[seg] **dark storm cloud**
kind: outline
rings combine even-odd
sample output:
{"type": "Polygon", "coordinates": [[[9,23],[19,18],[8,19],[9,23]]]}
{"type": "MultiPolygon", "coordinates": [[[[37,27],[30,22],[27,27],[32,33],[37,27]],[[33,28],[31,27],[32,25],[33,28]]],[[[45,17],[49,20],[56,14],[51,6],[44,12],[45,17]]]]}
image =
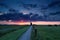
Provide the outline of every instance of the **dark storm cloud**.
{"type": "Polygon", "coordinates": [[[51,13],[49,14],[52,15],[60,15],[60,10],[59,12],[51,13]]]}
{"type": "Polygon", "coordinates": [[[8,8],[8,6],[6,4],[2,3],[0,3],[0,7],[3,7],[8,8]]]}
{"type": "Polygon", "coordinates": [[[0,10],[1,11],[0,14],[2,13],[3,15],[0,15],[0,20],[13,20],[14,21],[14,20],[17,21],[17,20],[30,20],[30,17],[32,15],[31,20],[33,20],[33,21],[51,21],[51,20],[54,21],[54,20],[60,20],[60,18],[59,18],[60,16],[59,15],[60,15],[60,12],[56,11],[60,9],[60,7],[58,8],[58,7],[57,8],[54,8],[56,5],[60,5],[60,1],[57,0],[27,0],[25,1],[25,0],[3,0],[4,1],[0,0],[0,10]],[[6,13],[5,15],[3,11],[5,11],[6,13]],[[48,10],[49,8],[51,8],[51,10],[48,10]],[[5,9],[4,8],[1,8],[1,7],[5,7],[5,9]],[[54,10],[54,9],[57,9],[57,10],[54,10]],[[49,12],[49,11],[52,11],[52,12],[49,12]],[[26,12],[27,14],[24,14],[26,12]],[[56,19],[53,19],[53,18],[56,18],[56,19]],[[6,9],[8,9],[8,11],[6,9]],[[55,11],[57,12],[55,13],[55,11]],[[21,14],[20,12],[22,12],[21,14]],[[48,10],[48,13],[47,10],[48,10]],[[54,7],[52,8],[52,7],[54,7]],[[44,15],[42,16],[42,15],[44,15]],[[55,16],[55,15],[57,15],[55,16]],[[7,11],[7,12],[6,11],[7,11]],[[53,17],[54,16],[54,17],[53,17]]]}
{"type": "Polygon", "coordinates": [[[52,7],[58,5],[60,5],[60,1],[56,1],[51,3],[47,6],[49,7],[52,7]]]}
{"type": "Polygon", "coordinates": [[[23,13],[17,13],[19,14],[15,13],[13,14],[9,13],[9,14],[0,15],[0,20],[16,20],[14,21],[21,20],[29,20],[27,21],[32,20],[35,21],[33,20],[38,21],[40,18],[42,20],[41,16],[38,16],[38,14],[27,14],[24,15],[23,13]],[[31,20],[30,18],[31,15],[32,15],[31,20]]]}
{"type": "Polygon", "coordinates": [[[60,12],[53,13],[49,14],[49,16],[48,15],[40,16],[38,14],[32,14],[32,13],[31,14],[23,14],[23,13],[13,13],[12,15],[11,13],[5,14],[4,15],[0,15],[0,20],[7,20],[8,21],[8,20],[12,20],[12,21],[20,21],[20,20],[26,20],[26,21],[32,20],[32,21],[59,21],[60,20],[59,15],[60,15],[60,12]],[[31,19],[30,19],[30,16],[31,16],[31,19]],[[32,15],[32,16],[31,15],[32,15]],[[54,16],[54,17],[53,17],[54,16]]]}
{"type": "Polygon", "coordinates": [[[49,8],[53,7],[57,5],[58,6],[60,6],[60,0],[55,0],[57,1],[54,1],[50,3],[46,6],[42,7],[41,9],[45,10],[49,8]]]}
{"type": "Polygon", "coordinates": [[[10,13],[18,13],[18,10],[11,8],[8,10],[10,13]]]}
{"type": "Polygon", "coordinates": [[[25,4],[24,8],[30,9],[38,7],[37,6],[37,4],[25,4]]]}
{"type": "Polygon", "coordinates": [[[37,4],[31,4],[33,3],[28,4],[30,3],[26,4],[20,0],[21,1],[17,3],[19,3],[19,6],[23,6],[25,8],[29,10],[33,8],[36,8],[37,6],[37,4]]]}
{"type": "Polygon", "coordinates": [[[24,15],[21,13],[17,13],[19,14],[15,13],[13,14],[9,13],[9,14],[0,15],[0,20],[23,20],[24,19],[26,20],[30,17],[28,15],[24,15]]]}

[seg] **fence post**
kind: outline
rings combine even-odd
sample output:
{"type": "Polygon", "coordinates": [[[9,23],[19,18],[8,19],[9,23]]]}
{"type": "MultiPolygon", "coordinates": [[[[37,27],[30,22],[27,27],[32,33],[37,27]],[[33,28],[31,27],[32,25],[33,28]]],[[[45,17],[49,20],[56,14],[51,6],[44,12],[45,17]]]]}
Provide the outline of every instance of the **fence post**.
{"type": "Polygon", "coordinates": [[[37,37],[37,29],[35,29],[35,37],[37,37]]]}

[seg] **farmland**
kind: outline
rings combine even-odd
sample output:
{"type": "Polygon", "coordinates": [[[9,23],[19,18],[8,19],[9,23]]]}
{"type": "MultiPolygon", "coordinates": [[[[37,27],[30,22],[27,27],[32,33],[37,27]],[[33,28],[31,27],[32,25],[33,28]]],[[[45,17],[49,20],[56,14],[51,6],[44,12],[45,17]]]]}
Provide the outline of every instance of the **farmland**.
{"type": "MultiPolygon", "coordinates": [[[[31,34],[31,40],[60,40],[60,26],[58,25],[59,26],[55,25],[34,25],[32,26],[33,28],[31,34]]],[[[30,26],[27,26],[23,25],[25,26],[17,25],[0,25],[0,40],[18,40],[20,36],[21,36],[26,32],[29,27],[30,26]]]]}
{"type": "MultiPolygon", "coordinates": [[[[46,25],[42,25],[38,26],[34,26],[36,30],[37,28],[37,32],[36,35],[32,30],[32,38],[31,36],[32,40],[60,40],[60,26],[58,26],[54,25],[56,26],[52,25],[54,26],[48,25],[50,26],[46,25]],[[35,38],[34,33],[36,36],[35,38]]],[[[33,30],[34,30],[34,29],[33,28],[33,30]]]]}
{"type": "Polygon", "coordinates": [[[23,34],[29,27],[28,26],[24,26],[12,25],[0,25],[0,40],[17,40],[17,38],[23,34]]]}

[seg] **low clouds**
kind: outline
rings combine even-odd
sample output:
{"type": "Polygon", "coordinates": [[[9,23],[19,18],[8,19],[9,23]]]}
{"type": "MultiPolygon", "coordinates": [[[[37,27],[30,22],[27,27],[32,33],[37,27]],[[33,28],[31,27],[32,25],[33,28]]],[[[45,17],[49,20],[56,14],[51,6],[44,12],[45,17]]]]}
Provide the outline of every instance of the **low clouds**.
{"type": "Polygon", "coordinates": [[[14,20],[12,21],[16,20],[14,21],[23,20],[30,21],[28,20],[36,21],[34,20],[38,21],[40,19],[38,15],[39,14],[27,14],[20,13],[16,13],[12,14],[10,13],[8,14],[0,15],[0,20],[14,20]],[[32,15],[31,20],[30,17],[31,15],[32,15]]]}
{"type": "Polygon", "coordinates": [[[19,14],[15,13],[13,14],[9,13],[9,14],[0,15],[0,20],[16,20],[14,21],[26,19],[27,21],[28,17],[29,16],[25,15],[21,14],[23,13],[17,13],[19,14]]]}
{"type": "Polygon", "coordinates": [[[50,15],[60,15],[60,11],[54,13],[50,13],[50,15]]]}
{"type": "MultiPolygon", "coordinates": [[[[55,9],[57,9],[57,10],[54,10],[54,8],[55,6],[60,6],[60,1],[57,0],[57,1],[51,1],[51,2],[47,3],[44,2],[45,0],[43,1],[41,0],[41,3],[39,2],[38,3],[34,3],[39,0],[35,0],[35,2],[33,2],[31,1],[30,3],[27,2],[26,1],[22,0],[23,2],[20,1],[18,0],[19,1],[19,3],[16,3],[17,1],[15,0],[15,1],[13,0],[14,2],[12,2],[12,0],[9,1],[7,0],[7,2],[3,2],[3,1],[0,3],[0,8],[2,7],[4,7],[5,9],[8,9],[8,11],[6,12],[6,14],[3,12],[4,11],[3,8],[2,9],[0,9],[0,11],[3,10],[2,12],[0,12],[0,20],[13,20],[13,21],[18,21],[18,20],[26,20],[26,21],[32,20],[32,21],[59,21],[60,20],[60,18],[59,18],[60,16],[59,16],[60,15],[60,12],[59,12],[60,10],[59,9],[60,9],[60,7],[59,8],[57,7],[57,8],[55,8],[55,9]],[[30,18],[31,14],[32,16],[31,19],[30,18]],[[42,2],[44,2],[43,4],[42,2]],[[59,10],[58,12],[57,10],[59,10]],[[51,13],[50,11],[52,11],[51,13]],[[44,6],[42,7],[42,6],[44,6]],[[24,10],[22,11],[22,10],[24,10]],[[49,10],[47,11],[47,10],[49,10]],[[40,4],[41,4],[41,5],[40,4]],[[40,5],[40,6],[39,5],[40,5]],[[52,9],[51,9],[52,8],[52,9]],[[49,9],[50,9],[50,10],[49,9]],[[27,11],[26,10],[27,10],[27,11]],[[25,14],[24,14],[25,13],[25,14]]],[[[47,1],[47,0],[46,0],[47,1]]],[[[6,11],[6,10],[5,10],[6,11]]]]}
{"type": "Polygon", "coordinates": [[[60,20],[59,15],[60,15],[60,12],[52,13],[48,15],[40,16],[38,14],[33,14],[32,12],[31,14],[15,13],[12,14],[12,13],[7,13],[7,14],[0,15],[0,20],[7,20],[8,21],[8,20],[12,20],[12,21],[20,21],[20,20],[25,20],[26,21],[32,20],[32,21],[59,21],[60,20]],[[30,16],[31,16],[31,19],[30,16]],[[32,15],[32,16],[31,15],[32,15]]]}

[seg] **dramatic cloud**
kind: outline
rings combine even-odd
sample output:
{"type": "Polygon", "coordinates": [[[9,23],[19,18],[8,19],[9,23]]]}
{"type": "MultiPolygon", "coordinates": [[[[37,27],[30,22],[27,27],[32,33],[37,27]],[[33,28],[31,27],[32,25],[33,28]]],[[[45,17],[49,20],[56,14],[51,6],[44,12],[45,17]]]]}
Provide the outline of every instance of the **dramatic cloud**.
{"type": "Polygon", "coordinates": [[[41,8],[41,9],[45,10],[52,7],[59,6],[60,6],[60,1],[56,0],[58,1],[54,1],[48,4],[48,6],[45,6],[41,8]]]}
{"type": "Polygon", "coordinates": [[[60,1],[57,0],[26,0],[26,1],[25,0],[3,0],[4,1],[0,0],[0,20],[13,20],[13,21],[18,21],[18,20],[26,20],[26,21],[32,20],[32,21],[59,21],[60,20],[60,18],[59,18],[60,16],[59,15],[60,15],[60,12],[59,12],[60,11],[60,8],[59,5],[60,5],[60,1]],[[31,16],[31,19],[30,16],[31,16]],[[32,16],[31,16],[32,15],[32,16]]]}
{"type": "Polygon", "coordinates": [[[0,3],[0,7],[3,7],[8,8],[8,6],[6,4],[2,3],[0,3]]]}
{"type": "Polygon", "coordinates": [[[51,3],[47,6],[49,7],[52,7],[58,5],[60,5],[60,1],[56,1],[51,3]]]}
{"type": "Polygon", "coordinates": [[[60,15],[60,10],[59,12],[51,13],[49,14],[52,15],[60,15]]]}

